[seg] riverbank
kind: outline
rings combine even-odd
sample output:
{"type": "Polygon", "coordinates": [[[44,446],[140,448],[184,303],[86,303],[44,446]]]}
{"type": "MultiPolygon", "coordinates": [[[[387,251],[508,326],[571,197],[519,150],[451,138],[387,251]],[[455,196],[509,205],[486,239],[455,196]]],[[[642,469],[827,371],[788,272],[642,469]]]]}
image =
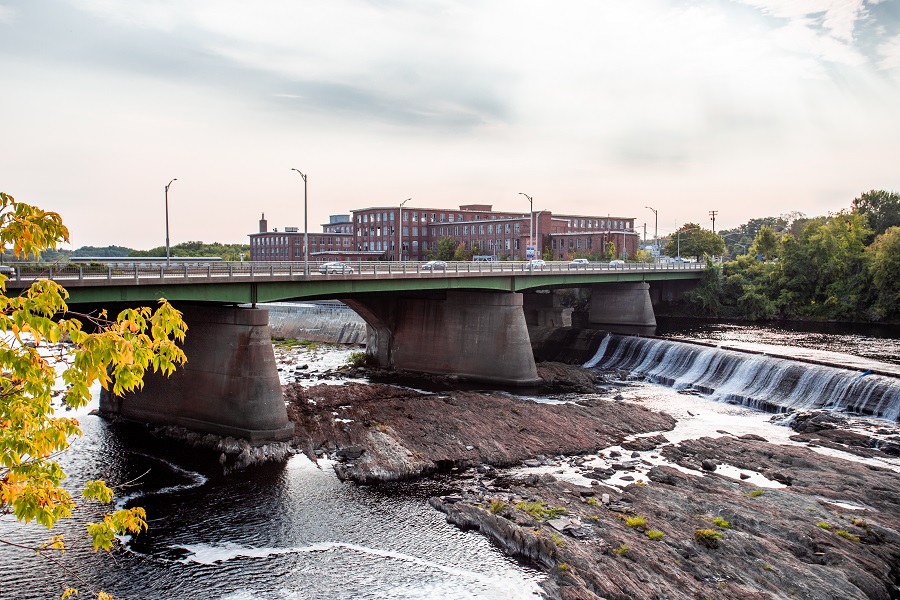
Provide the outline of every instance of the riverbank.
{"type": "MultiPolygon", "coordinates": [[[[345,383],[340,385],[286,386],[285,395],[301,447],[311,458],[326,454],[338,458],[335,469],[341,478],[370,483],[448,472],[456,474],[459,492],[430,501],[459,527],[477,529],[509,553],[536,564],[550,576],[544,587],[550,598],[885,598],[900,598],[900,476],[893,471],[815,453],[810,447],[777,445],[755,435],[706,437],[670,444],[665,436],[676,420],[625,400],[602,381],[579,382],[590,387],[546,397],[520,398],[502,392],[456,391],[431,380],[421,383],[439,391],[425,392],[384,384],[345,383]],[[579,474],[575,484],[563,472],[579,474]]],[[[857,439],[829,419],[799,419],[798,442],[852,450],[867,456],[880,452],[865,435],[857,439]]],[[[562,381],[589,373],[577,367],[542,363],[541,374],[562,381]]]]}

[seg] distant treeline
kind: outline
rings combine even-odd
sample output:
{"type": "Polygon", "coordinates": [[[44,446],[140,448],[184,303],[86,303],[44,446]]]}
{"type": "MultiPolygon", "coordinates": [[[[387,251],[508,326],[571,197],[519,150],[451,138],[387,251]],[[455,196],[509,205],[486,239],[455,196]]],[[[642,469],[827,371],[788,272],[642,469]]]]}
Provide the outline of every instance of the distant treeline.
{"type": "MultiPolygon", "coordinates": [[[[806,218],[796,213],[757,228],[752,238],[741,240],[749,244],[747,253],[721,265],[711,263],[703,282],[687,299],[692,314],[699,313],[710,317],[764,320],[777,318],[900,323],[900,193],[872,189],[854,199],[849,209],[822,217],[806,218]]],[[[741,226],[731,233],[751,232],[751,226],[741,226]]]]}
{"type": "MultiPolygon", "coordinates": [[[[104,247],[84,246],[74,250],[46,250],[41,253],[40,260],[46,263],[64,263],[71,257],[166,257],[166,248],[162,246],[148,250],[136,250],[125,247],[111,245],[104,247]]],[[[207,244],[196,241],[190,241],[170,247],[170,256],[177,257],[219,257],[226,261],[240,261],[242,254],[244,259],[249,260],[249,245],[243,244],[227,244],[215,243],[207,244]]],[[[16,262],[11,250],[6,250],[3,254],[3,263],[16,262]]]]}

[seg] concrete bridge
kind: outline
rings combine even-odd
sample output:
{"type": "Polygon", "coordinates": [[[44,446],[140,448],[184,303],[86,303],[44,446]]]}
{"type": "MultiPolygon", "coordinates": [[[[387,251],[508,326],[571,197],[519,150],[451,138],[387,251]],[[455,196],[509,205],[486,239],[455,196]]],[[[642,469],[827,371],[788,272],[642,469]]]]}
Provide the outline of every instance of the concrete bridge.
{"type": "Polygon", "coordinates": [[[440,271],[423,270],[422,263],[353,263],[353,273],[330,274],[304,269],[304,263],[217,263],[189,265],[83,265],[52,269],[20,268],[6,284],[10,294],[41,278],[51,278],[65,286],[75,309],[152,304],[164,296],[183,312],[189,329],[184,349],[189,363],[170,378],[147,376],[143,390],[122,399],[103,394],[100,411],[138,421],[178,425],[195,430],[246,438],[255,443],[291,438],[292,428],[287,419],[269,333],[267,311],[255,307],[262,302],[311,299],[340,299],[361,315],[368,325],[367,353],[382,367],[413,371],[456,375],[468,379],[508,385],[530,385],[538,382],[527,326],[562,326],[571,324],[571,308],[562,307],[551,290],[562,288],[591,288],[589,322],[608,325],[655,326],[652,303],[677,298],[702,277],[702,266],[689,263],[608,265],[603,263],[573,266],[566,263],[549,263],[542,269],[532,269],[528,263],[449,263],[440,271]]]}

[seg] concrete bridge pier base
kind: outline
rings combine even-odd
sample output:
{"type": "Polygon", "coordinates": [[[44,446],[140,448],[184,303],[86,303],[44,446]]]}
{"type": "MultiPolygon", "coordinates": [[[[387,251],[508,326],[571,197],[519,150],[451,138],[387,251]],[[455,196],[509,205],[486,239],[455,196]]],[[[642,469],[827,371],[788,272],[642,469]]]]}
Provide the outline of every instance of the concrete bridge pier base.
{"type": "Polygon", "coordinates": [[[510,385],[533,385],[539,383],[524,315],[522,294],[448,290],[440,293],[414,296],[384,296],[343,300],[364,318],[368,324],[367,354],[379,365],[386,368],[428,373],[456,375],[464,379],[510,385]]]}
{"type": "Polygon", "coordinates": [[[255,444],[271,441],[289,440],[293,435],[293,425],[288,421],[268,326],[268,312],[260,309],[225,306],[180,307],[189,328],[183,349],[188,362],[167,378],[155,373],[146,373],[143,389],[119,398],[104,390],[101,394],[100,409],[102,414],[115,415],[133,421],[182,426],[191,430],[244,438],[255,444]]]}
{"type": "Polygon", "coordinates": [[[589,322],[593,324],[618,325],[649,327],[656,327],[656,321],[649,293],[649,284],[645,282],[620,282],[608,284],[592,286],[589,314],[589,322]]]}
{"type": "Polygon", "coordinates": [[[552,293],[527,293],[523,295],[523,306],[526,322],[529,326],[546,327],[571,327],[573,308],[563,306],[559,295],[552,293]]]}

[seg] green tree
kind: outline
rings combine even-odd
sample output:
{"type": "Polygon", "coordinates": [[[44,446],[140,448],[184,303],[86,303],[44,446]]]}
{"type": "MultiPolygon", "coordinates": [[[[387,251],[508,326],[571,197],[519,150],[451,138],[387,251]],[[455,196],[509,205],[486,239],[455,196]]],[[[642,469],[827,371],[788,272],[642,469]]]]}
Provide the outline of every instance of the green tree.
{"type": "Polygon", "coordinates": [[[900,226],[900,193],[881,190],[871,190],[862,194],[853,200],[851,207],[852,212],[865,215],[868,221],[868,225],[875,235],[882,235],[889,227],[900,226]]]}
{"type": "Polygon", "coordinates": [[[451,237],[444,237],[439,239],[434,250],[430,249],[426,251],[426,255],[431,260],[439,260],[448,261],[452,260],[456,251],[457,245],[456,241],[451,237]]]}
{"type": "Polygon", "coordinates": [[[880,317],[893,319],[900,318],[900,225],[889,228],[872,243],[866,250],[867,268],[872,280],[875,303],[874,308],[880,317]]]}
{"type": "MultiPolygon", "coordinates": [[[[25,525],[33,521],[49,530],[60,519],[69,518],[79,505],[61,485],[65,474],[53,457],[68,448],[71,437],[81,435],[77,419],[57,415],[51,403],[58,376],[66,385],[63,401],[70,408],[84,407],[91,398],[89,387],[95,382],[118,395],[141,386],[144,373],[149,369],[169,374],[186,359],[175,341],[183,341],[186,328],[179,312],[162,299],[155,312],[147,308],[123,310],[115,320],[68,314],[66,289],[51,280],[39,280],[19,296],[9,297],[6,293],[6,277],[0,274],[0,330],[6,334],[0,337],[0,456],[0,514],[12,514],[25,525]],[[50,357],[61,353],[47,351],[66,340],[65,367],[59,376],[50,357]],[[95,328],[88,333],[79,318],[92,321],[95,328]]],[[[10,246],[17,257],[39,254],[43,250],[68,241],[68,232],[59,215],[20,202],[0,192],[0,247],[10,246]]],[[[95,550],[110,549],[117,535],[140,532],[147,528],[145,511],[138,507],[109,512],[97,523],[87,523],[86,535],[95,550]]],[[[28,548],[12,539],[0,539],[1,544],[23,548],[57,563],[68,542],[57,534],[40,547],[28,548]]],[[[110,503],[114,492],[101,480],[89,481],[81,493],[83,501],[110,503]]],[[[103,591],[91,590],[99,598],[110,598],[103,591]]],[[[62,596],[67,597],[76,592],[70,588],[62,596]]]]}
{"type": "Polygon", "coordinates": [[[754,256],[761,255],[765,261],[771,260],[779,256],[780,246],[780,241],[773,228],[767,225],[761,227],[749,251],[750,254],[754,256]]]}

